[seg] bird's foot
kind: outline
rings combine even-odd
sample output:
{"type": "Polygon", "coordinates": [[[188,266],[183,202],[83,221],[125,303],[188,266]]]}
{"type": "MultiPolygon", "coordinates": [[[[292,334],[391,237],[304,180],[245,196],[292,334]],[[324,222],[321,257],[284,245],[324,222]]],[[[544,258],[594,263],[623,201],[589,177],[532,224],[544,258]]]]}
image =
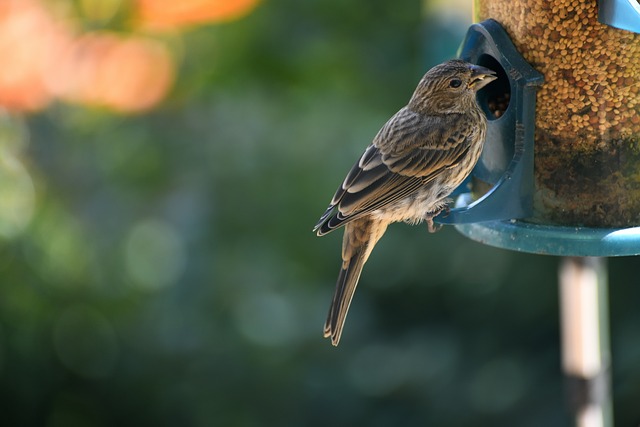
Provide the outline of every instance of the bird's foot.
{"type": "Polygon", "coordinates": [[[429,233],[434,233],[438,231],[442,228],[442,224],[435,224],[433,221],[433,217],[430,217],[426,219],[426,220],[429,233]]]}
{"type": "Polygon", "coordinates": [[[439,215],[444,211],[444,217],[448,216],[450,212],[450,209],[448,205],[441,208],[427,214],[426,220],[429,233],[434,233],[438,231],[442,228],[442,224],[434,224],[433,218],[439,215]]]}

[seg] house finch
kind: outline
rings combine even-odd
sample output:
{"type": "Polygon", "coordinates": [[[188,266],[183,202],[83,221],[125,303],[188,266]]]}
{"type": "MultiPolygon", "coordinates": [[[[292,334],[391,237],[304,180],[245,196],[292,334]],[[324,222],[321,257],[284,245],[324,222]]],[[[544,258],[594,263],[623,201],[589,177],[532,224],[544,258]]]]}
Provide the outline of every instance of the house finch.
{"type": "Polygon", "coordinates": [[[342,249],[342,264],[337,281],[335,292],[324,328],[324,337],[330,337],[333,345],[338,345],[347,313],[363,267],[374,247],[390,223],[402,221],[412,224],[427,221],[430,233],[435,231],[432,219],[447,207],[448,195],[470,174],[482,151],[486,130],[486,118],[476,101],[476,92],[497,78],[491,70],[459,60],[450,60],[429,70],[420,81],[408,104],[397,112],[381,129],[348,174],[314,229],[320,237],[341,226],[345,226],[342,249]]]}

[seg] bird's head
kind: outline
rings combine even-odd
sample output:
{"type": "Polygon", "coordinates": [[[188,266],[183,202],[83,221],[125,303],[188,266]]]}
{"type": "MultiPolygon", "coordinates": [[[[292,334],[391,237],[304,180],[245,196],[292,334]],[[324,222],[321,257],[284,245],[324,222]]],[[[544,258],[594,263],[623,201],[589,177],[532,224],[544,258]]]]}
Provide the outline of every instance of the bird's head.
{"type": "Polygon", "coordinates": [[[497,78],[494,71],[480,66],[471,64],[461,60],[456,59],[447,61],[432,68],[424,75],[417,87],[409,103],[409,107],[415,111],[428,114],[463,113],[477,105],[475,97],[476,92],[497,78]]]}

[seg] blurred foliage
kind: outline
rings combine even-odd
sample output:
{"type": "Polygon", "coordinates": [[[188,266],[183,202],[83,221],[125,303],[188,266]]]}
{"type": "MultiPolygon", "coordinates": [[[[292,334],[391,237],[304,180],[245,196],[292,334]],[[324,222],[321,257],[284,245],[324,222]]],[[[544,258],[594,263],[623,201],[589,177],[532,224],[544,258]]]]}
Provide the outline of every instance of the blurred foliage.
{"type": "MultiPolygon", "coordinates": [[[[172,40],[180,54],[175,87],[165,103],[144,115],[130,116],[57,103],[27,119],[5,114],[0,122],[2,165],[0,189],[0,406],[3,426],[414,426],[569,426],[560,368],[556,273],[557,259],[498,250],[469,241],[448,228],[431,236],[424,227],[392,226],[366,266],[340,348],[333,348],[320,334],[338,270],[341,232],[318,240],[310,231],[349,167],[387,118],[405,103],[425,68],[453,55],[469,22],[423,14],[420,2],[275,0],[261,3],[253,13],[235,22],[189,29],[172,40]]],[[[638,321],[637,260],[628,258],[610,260],[615,407],[619,425],[632,425],[640,420],[635,408],[640,391],[638,321]]]]}

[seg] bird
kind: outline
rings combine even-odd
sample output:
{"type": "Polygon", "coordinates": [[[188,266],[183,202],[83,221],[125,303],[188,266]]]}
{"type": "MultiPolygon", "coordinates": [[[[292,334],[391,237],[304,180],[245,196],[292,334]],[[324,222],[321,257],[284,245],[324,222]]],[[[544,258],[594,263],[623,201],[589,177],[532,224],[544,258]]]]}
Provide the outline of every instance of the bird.
{"type": "Polygon", "coordinates": [[[429,232],[435,232],[440,227],[434,226],[433,218],[448,209],[449,195],[471,173],[481,154],[486,134],[487,119],[476,99],[476,92],[497,78],[496,73],[490,69],[458,59],[452,59],[435,66],[427,71],[419,82],[408,103],[385,123],[348,173],[333,197],[328,207],[313,229],[318,237],[344,226],[342,249],[342,263],[323,333],[335,347],[339,344],[348,311],[363,268],[374,247],[391,223],[404,222],[412,225],[427,222],[429,232]]]}

